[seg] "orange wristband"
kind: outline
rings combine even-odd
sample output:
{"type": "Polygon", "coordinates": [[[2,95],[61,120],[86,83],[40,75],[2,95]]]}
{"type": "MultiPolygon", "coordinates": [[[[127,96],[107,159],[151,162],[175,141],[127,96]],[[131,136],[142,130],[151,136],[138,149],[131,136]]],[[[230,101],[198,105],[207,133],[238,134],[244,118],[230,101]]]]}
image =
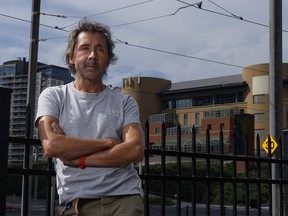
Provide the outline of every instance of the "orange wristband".
{"type": "Polygon", "coordinates": [[[80,156],[79,163],[79,168],[81,169],[85,169],[86,168],[85,163],[85,158],[87,157],[83,156],[81,158],[80,156]]]}

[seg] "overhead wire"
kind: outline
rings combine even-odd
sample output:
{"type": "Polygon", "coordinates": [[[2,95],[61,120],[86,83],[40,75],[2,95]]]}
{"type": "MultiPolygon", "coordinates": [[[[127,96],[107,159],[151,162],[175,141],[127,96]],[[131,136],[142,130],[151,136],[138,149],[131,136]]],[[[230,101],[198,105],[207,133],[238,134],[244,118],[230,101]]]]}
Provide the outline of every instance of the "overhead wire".
{"type": "Polygon", "coordinates": [[[211,0],[207,0],[210,2],[215,5],[219,8],[225,11],[231,15],[241,20],[244,19],[240,16],[238,16],[232,13],[226,9],[222,7],[218,4],[217,4],[211,0]]]}
{"type": "MultiPolygon", "coordinates": [[[[1,16],[12,19],[21,21],[26,22],[31,24],[32,22],[28,20],[22,19],[24,18],[20,18],[13,16],[8,15],[1,13],[0,12],[0,16],[1,16]]],[[[56,26],[52,26],[44,24],[38,23],[39,25],[45,27],[49,28],[63,30],[61,29],[60,28],[56,26]]],[[[62,30],[68,32],[70,31],[62,30]]]]}
{"type": "Polygon", "coordinates": [[[227,63],[219,61],[202,58],[188,55],[174,52],[170,51],[163,50],[150,47],[133,44],[126,42],[114,37],[115,38],[117,43],[124,45],[130,46],[132,47],[139,48],[152,51],[163,53],[172,55],[177,56],[193,59],[207,62],[219,64],[232,67],[239,68],[243,69],[244,68],[255,71],[266,73],[268,73],[268,71],[251,68],[234,64],[227,63]]]}
{"type": "MultiPolygon", "coordinates": [[[[102,12],[101,12],[94,14],[83,17],[79,17],[83,19],[84,18],[89,18],[95,16],[106,14],[108,13],[117,11],[125,9],[132,7],[139,6],[139,5],[148,3],[152,1],[155,1],[153,0],[146,0],[148,1],[144,1],[137,3],[129,5],[128,5],[121,7],[109,10],[102,12]]],[[[64,29],[73,25],[77,24],[78,22],[74,23],[73,23],[63,27],[63,29],[64,29]]]]}
{"type": "MultiPolygon", "coordinates": [[[[223,16],[239,20],[249,23],[265,27],[269,28],[269,25],[264,24],[249,20],[245,19],[241,16],[238,16],[233,14],[227,10],[222,7],[218,5],[220,7],[225,10],[225,11],[229,13],[229,14],[230,15],[219,12],[203,8],[204,7],[198,7],[189,3],[186,2],[182,0],[177,0],[177,1],[185,4],[190,5],[195,8],[208,12],[223,16]]],[[[282,32],[288,33],[288,30],[286,30],[282,29],[282,32]]],[[[212,1],[210,0],[209,1],[212,3],[212,1]]],[[[215,4],[214,1],[213,3],[215,4]]]]}
{"type": "MultiPolygon", "coordinates": [[[[238,16],[230,12],[224,8],[217,4],[209,0],[208,1],[214,4],[218,7],[230,14],[230,15],[225,14],[207,9],[202,8],[202,2],[197,3],[195,4],[191,4],[182,0],[177,0],[177,1],[201,10],[219,15],[225,16],[230,18],[234,18],[253,24],[265,27],[270,27],[267,25],[263,24],[249,20],[244,19],[242,16],[238,16]]],[[[69,16],[66,15],[52,14],[41,12],[40,14],[44,15],[53,16],[60,18],[66,18],[70,17],[75,18],[82,18],[94,16],[111,12],[135,6],[153,1],[154,0],[149,0],[147,1],[141,2],[139,3],[126,6],[114,9],[83,17],[69,16]]],[[[174,15],[180,10],[185,8],[187,7],[180,7],[173,13],[155,17],[145,19],[116,25],[112,26],[113,27],[119,27],[132,24],[158,19],[174,15]]],[[[64,29],[72,25],[74,25],[77,23],[74,23],[63,27],[44,25],[46,24],[41,24],[39,25],[54,29],[62,30],[68,32],[70,32],[64,29]]],[[[19,18],[16,17],[3,14],[0,14],[0,16],[4,16],[10,18],[31,23],[30,21],[19,18]]],[[[282,30],[283,32],[288,33],[288,31],[283,29],[282,30]]]]}
{"type": "MultiPolygon", "coordinates": [[[[187,6],[181,7],[180,7],[173,13],[161,16],[150,18],[143,20],[135,21],[127,23],[117,25],[111,27],[118,27],[131,24],[133,23],[137,23],[146,21],[175,15],[181,10],[185,8],[187,8],[191,6],[205,11],[215,13],[219,15],[227,16],[227,17],[240,19],[244,21],[259,25],[266,27],[270,27],[269,26],[250,21],[245,20],[241,17],[233,14],[227,10],[222,7],[218,5],[216,6],[220,7],[228,13],[231,15],[229,15],[225,14],[205,9],[202,8],[202,2],[197,3],[195,4],[191,4],[181,0],[177,0],[177,1],[188,5],[187,6]]],[[[243,69],[244,68],[248,68],[243,66],[232,64],[227,63],[219,61],[211,60],[203,58],[196,57],[169,51],[162,50],[154,48],[142,46],[140,45],[131,44],[127,42],[115,38],[118,43],[126,45],[133,47],[144,49],[156,52],[164,53],[192,59],[198,60],[229,66],[243,69]]],[[[131,7],[149,2],[154,0],[149,0],[147,1],[141,2],[136,4],[125,6],[120,8],[114,9],[89,16],[93,16],[110,12],[123,9],[126,8],[131,7]]],[[[55,26],[51,26],[39,23],[39,25],[50,28],[60,30],[67,32],[69,32],[70,31],[64,29],[68,27],[68,26],[60,28],[61,27],[55,26]]],[[[30,21],[16,17],[3,14],[0,13],[0,16],[4,16],[10,18],[30,23],[32,22],[30,21]]],[[[66,18],[69,16],[50,14],[46,13],[42,13],[42,15],[46,15],[53,16],[60,18],[66,18]]],[[[44,42],[48,40],[58,39],[62,38],[66,38],[66,36],[62,37],[58,37],[43,39],[39,39],[38,41],[44,42]]],[[[208,0],[212,3],[217,4],[210,0],[208,0]]],[[[252,70],[261,71],[257,70],[252,68],[252,70]]],[[[262,71],[263,72],[267,73],[267,71],[262,71]]],[[[286,32],[288,31],[283,30],[286,32]]]]}
{"type": "Polygon", "coordinates": [[[67,18],[67,16],[65,15],[52,14],[43,12],[40,12],[40,15],[43,15],[46,16],[44,15],[49,16],[60,18],[67,18]]]}
{"type": "Polygon", "coordinates": [[[112,26],[112,28],[115,27],[119,27],[132,24],[143,22],[153,20],[162,18],[170,16],[173,16],[177,14],[180,10],[190,7],[190,5],[186,6],[184,6],[177,9],[175,12],[168,14],[160,16],[149,18],[136,21],[134,21],[122,24],[112,26]]]}
{"type": "MultiPolygon", "coordinates": [[[[178,56],[188,58],[197,60],[204,61],[217,64],[239,68],[244,69],[242,68],[246,68],[244,66],[236,65],[218,61],[192,56],[187,55],[174,52],[157,49],[155,48],[147,47],[139,45],[131,44],[122,40],[118,39],[114,37],[119,44],[122,44],[127,45],[133,47],[149,50],[151,51],[163,53],[178,56]]],[[[63,37],[58,37],[43,39],[38,39],[39,42],[44,42],[48,40],[59,39],[64,38],[68,38],[65,36],[61,36],[63,37]]],[[[64,31],[69,32],[69,31],[63,29],[56,26],[54,27],[42,24],[43,26],[64,31]]],[[[6,15],[5,16],[19,20],[31,23],[31,22],[26,20],[10,16],[6,15]]],[[[169,15],[174,15],[181,9],[185,8],[187,7],[181,7],[173,13],[169,15]]],[[[267,71],[262,71],[258,70],[252,68],[252,70],[256,70],[256,71],[263,72],[267,73],[267,71]]],[[[4,15],[2,14],[0,14],[0,15],[4,15]]]]}

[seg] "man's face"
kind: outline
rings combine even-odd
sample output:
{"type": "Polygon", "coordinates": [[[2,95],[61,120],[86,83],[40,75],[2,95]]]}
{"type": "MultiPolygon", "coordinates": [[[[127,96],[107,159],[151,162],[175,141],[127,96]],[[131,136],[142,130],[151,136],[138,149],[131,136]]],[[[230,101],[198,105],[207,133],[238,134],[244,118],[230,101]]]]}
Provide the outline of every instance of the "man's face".
{"type": "Polygon", "coordinates": [[[73,55],[70,59],[70,64],[74,64],[76,74],[80,75],[83,79],[92,80],[102,80],[103,75],[104,75],[109,64],[108,54],[108,50],[105,36],[101,33],[81,32],[78,36],[78,41],[75,46],[73,55]]]}

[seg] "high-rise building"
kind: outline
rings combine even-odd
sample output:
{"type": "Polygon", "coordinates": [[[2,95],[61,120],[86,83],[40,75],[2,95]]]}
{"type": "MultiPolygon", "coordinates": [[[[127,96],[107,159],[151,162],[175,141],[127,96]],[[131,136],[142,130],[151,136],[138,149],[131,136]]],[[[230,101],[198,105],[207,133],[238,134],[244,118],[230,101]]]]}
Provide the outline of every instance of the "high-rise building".
{"type": "MultiPolygon", "coordinates": [[[[11,96],[9,136],[25,137],[26,133],[26,109],[27,99],[28,77],[28,69],[29,64],[25,58],[18,58],[17,60],[13,60],[5,62],[0,67],[0,86],[12,89],[13,91],[11,96]]],[[[68,69],[52,65],[47,65],[42,63],[38,63],[37,69],[36,88],[36,101],[38,101],[39,94],[48,86],[54,86],[67,83],[72,81],[73,79],[69,73],[68,69]]],[[[24,146],[20,146],[15,144],[10,144],[9,149],[9,161],[23,161],[24,146]]],[[[37,102],[35,105],[35,110],[37,110],[37,102]]]]}

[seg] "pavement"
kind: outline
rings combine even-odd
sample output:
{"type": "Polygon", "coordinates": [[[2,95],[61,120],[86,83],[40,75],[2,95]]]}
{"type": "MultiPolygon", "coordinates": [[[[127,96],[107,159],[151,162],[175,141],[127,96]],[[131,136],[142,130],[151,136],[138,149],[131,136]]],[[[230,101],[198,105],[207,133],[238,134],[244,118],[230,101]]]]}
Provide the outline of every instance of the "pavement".
{"type": "MultiPolygon", "coordinates": [[[[6,207],[6,216],[21,216],[21,200],[8,198],[6,207]]],[[[46,200],[32,200],[30,208],[30,216],[46,216],[46,200]]],[[[239,206],[237,209],[237,216],[243,216],[248,215],[253,216],[260,215],[256,208],[249,208],[249,214],[246,213],[246,208],[239,206]]],[[[192,207],[191,203],[185,202],[181,202],[181,216],[192,215],[192,207]]],[[[165,207],[165,216],[173,216],[177,215],[177,205],[170,205],[165,207]]],[[[161,215],[161,206],[157,205],[150,205],[149,214],[151,216],[157,216],[161,215]]],[[[198,216],[207,215],[206,204],[196,204],[196,215],[198,216]]],[[[217,205],[210,205],[210,214],[208,215],[215,216],[220,216],[220,207],[217,205]]],[[[234,215],[232,206],[225,206],[225,215],[234,215]]],[[[264,207],[261,210],[261,216],[269,216],[269,209],[264,207]]],[[[56,205],[56,210],[58,207],[56,205]]]]}
{"type": "MultiPolygon", "coordinates": [[[[6,200],[6,216],[21,216],[21,198],[19,197],[7,197],[6,200]]],[[[46,214],[46,200],[42,199],[33,200],[32,198],[30,208],[30,215],[33,216],[45,216],[46,214]]],[[[58,209],[58,207],[59,206],[55,205],[55,208],[58,209]]]]}

